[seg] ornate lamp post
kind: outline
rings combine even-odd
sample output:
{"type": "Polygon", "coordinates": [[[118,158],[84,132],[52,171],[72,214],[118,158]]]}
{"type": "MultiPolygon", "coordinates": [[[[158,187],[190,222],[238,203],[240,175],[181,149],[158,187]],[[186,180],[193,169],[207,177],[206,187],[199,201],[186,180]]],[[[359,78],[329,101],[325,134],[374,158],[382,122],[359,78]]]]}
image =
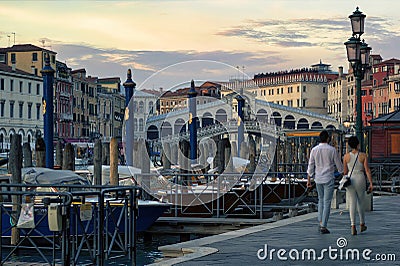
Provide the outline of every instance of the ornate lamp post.
{"type": "Polygon", "coordinates": [[[348,60],[351,64],[356,81],[356,134],[360,142],[360,147],[363,148],[364,136],[363,138],[362,109],[361,86],[361,82],[364,77],[366,69],[369,67],[369,57],[371,48],[362,40],[361,42],[361,36],[364,32],[364,22],[366,15],[361,12],[358,7],[357,7],[353,14],[349,16],[351,22],[353,35],[348,41],[344,43],[346,47],[348,60]]]}

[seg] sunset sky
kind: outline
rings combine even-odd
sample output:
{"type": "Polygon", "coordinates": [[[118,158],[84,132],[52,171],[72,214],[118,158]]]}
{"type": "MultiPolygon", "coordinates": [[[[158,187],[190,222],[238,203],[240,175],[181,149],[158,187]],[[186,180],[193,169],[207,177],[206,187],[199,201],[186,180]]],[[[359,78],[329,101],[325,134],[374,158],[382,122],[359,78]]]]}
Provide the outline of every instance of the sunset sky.
{"type": "Polygon", "coordinates": [[[133,78],[139,87],[154,88],[162,87],[167,88],[192,80],[227,80],[231,78],[250,76],[259,73],[306,67],[319,62],[331,64],[334,71],[340,66],[347,68],[347,60],[343,43],[351,36],[351,27],[348,17],[358,5],[361,11],[367,15],[364,39],[373,48],[372,53],[379,54],[385,59],[400,58],[400,17],[398,13],[400,2],[391,0],[372,1],[368,0],[266,0],[262,1],[174,0],[148,0],[144,1],[0,1],[0,47],[6,47],[14,43],[19,44],[29,43],[56,51],[58,60],[65,62],[73,69],[86,68],[88,75],[103,77],[121,77],[123,82],[126,78],[126,70],[132,68],[133,78]]]}

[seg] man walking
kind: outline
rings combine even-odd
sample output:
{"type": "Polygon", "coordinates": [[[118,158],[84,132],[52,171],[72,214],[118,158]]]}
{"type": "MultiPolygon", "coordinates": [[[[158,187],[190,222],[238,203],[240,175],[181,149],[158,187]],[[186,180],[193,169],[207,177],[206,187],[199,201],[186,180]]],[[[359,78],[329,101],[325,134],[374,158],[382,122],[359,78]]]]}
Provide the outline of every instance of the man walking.
{"type": "Polygon", "coordinates": [[[319,134],[320,144],[316,146],[311,150],[307,172],[308,176],[307,187],[312,187],[311,182],[311,177],[314,177],[314,182],[315,180],[318,196],[318,218],[320,225],[320,232],[323,234],[328,234],[330,233],[327,227],[328,220],[329,218],[334,188],[334,176],[335,166],[341,174],[343,171],[343,165],[335,148],[328,144],[330,140],[329,134],[325,129],[319,134]]]}

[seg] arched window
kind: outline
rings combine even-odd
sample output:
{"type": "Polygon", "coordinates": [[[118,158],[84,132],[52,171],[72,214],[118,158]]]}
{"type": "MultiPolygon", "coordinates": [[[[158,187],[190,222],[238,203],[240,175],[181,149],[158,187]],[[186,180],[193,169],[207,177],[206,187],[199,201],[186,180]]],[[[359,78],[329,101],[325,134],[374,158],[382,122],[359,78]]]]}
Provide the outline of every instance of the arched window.
{"type": "Polygon", "coordinates": [[[148,113],[150,114],[152,114],[156,111],[154,110],[153,109],[153,103],[151,100],[148,105],[148,113]]]}
{"type": "Polygon", "coordinates": [[[139,111],[138,109],[139,113],[144,113],[144,103],[145,102],[141,101],[139,103],[139,111]]]}

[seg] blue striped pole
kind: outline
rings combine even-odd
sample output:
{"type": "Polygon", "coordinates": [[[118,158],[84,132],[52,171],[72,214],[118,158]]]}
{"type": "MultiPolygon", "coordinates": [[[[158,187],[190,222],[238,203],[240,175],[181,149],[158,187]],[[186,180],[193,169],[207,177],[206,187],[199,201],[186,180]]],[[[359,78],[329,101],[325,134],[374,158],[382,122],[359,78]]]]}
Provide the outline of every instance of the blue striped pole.
{"type": "Polygon", "coordinates": [[[189,118],[190,148],[190,154],[191,164],[195,164],[197,160],[197,122],[196,99],[197,93],[195,89],[194,81],[192,79],[191,83],[191,87],[188,93],[189,103],[189,118]]]}
{"type": "Polygon", "coordinates": [[[50,54],[46,53],[45,58],[45,66],[41,71],[43,79],[43,95],[42,104],[44,120],[44,139],[46,150],[46,157],[45,162],[46,168],[54,168],[54,149],[53,138],[54,132],[53,134],[54,127],[53,114],[54,110],[53,105],[53,96],[54,94],[53,89],[54,75],[55,71],[51,68],[49,55],[50,54]]]}
{"type": "Polygon", "coordinates": [[[132,76],[131,69],[128,69],[127,76],[127,80],[123,84],[125,91],[125,117],[124,115],[125,123],[125,153],[126,165],[133,166],[133,158],[134,136],[134,111],[133,109],[134,105],[132,102],[129,108],[129,103],[134,94],[134,90],[137,84],[132,80],[132,76]]]}

